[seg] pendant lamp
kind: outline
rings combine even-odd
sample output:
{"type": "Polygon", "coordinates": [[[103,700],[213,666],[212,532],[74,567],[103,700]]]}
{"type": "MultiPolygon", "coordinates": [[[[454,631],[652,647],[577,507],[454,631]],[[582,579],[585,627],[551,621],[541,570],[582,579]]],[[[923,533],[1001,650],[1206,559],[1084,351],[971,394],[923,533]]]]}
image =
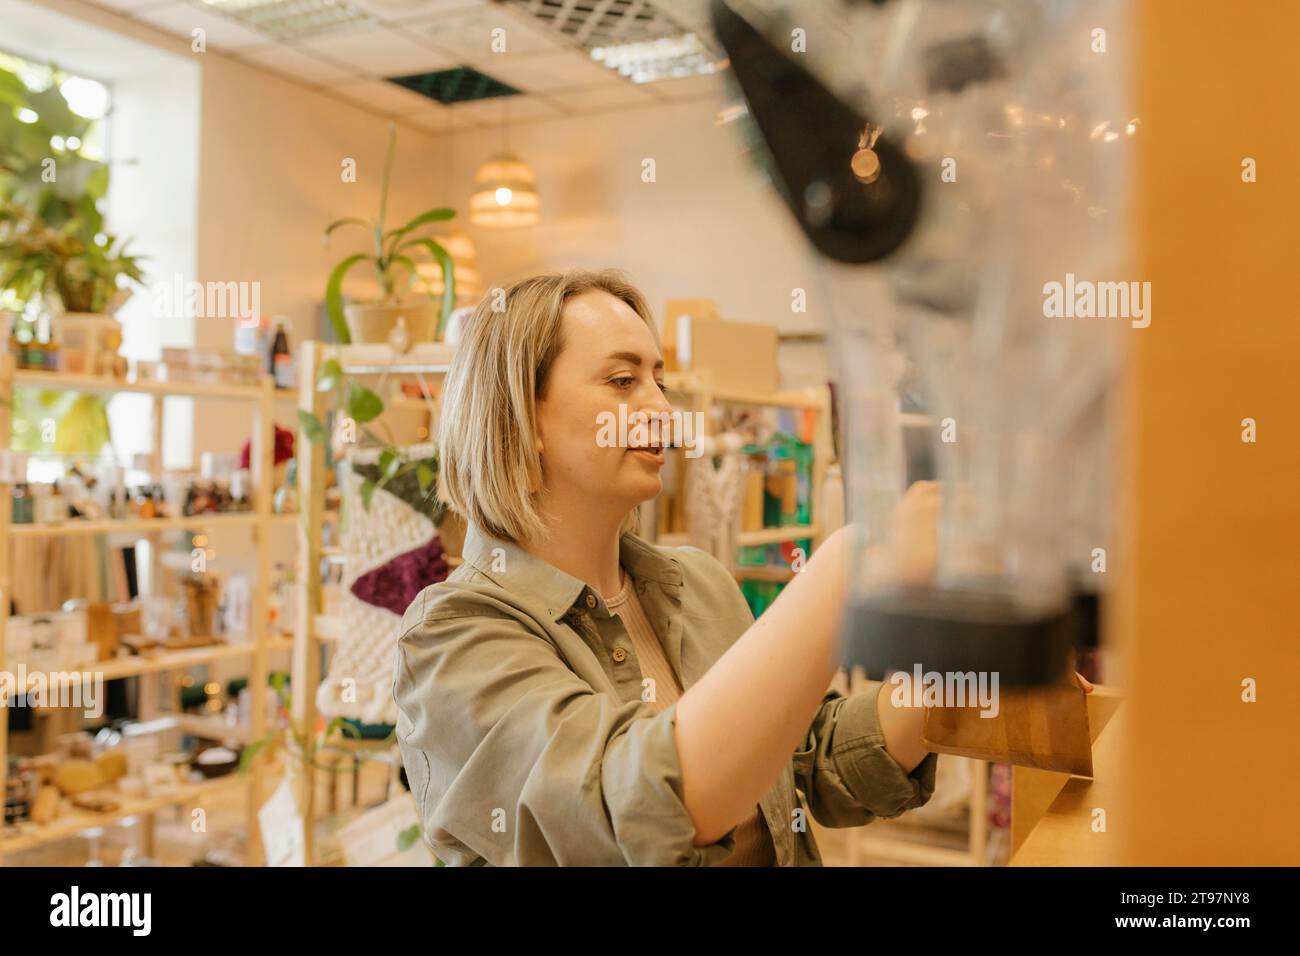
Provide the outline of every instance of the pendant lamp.
{"type": "Polygon", "coordinates": [[[495,227],[515,227],[533,225],[540,221],[541,205],[536,186],[536,178],[531,168],[510,150],[505,135],[505,123],[503,122],[502,150],[478,168],[474,191],[470,200],[470,221],[476,225],[495,227]]]}

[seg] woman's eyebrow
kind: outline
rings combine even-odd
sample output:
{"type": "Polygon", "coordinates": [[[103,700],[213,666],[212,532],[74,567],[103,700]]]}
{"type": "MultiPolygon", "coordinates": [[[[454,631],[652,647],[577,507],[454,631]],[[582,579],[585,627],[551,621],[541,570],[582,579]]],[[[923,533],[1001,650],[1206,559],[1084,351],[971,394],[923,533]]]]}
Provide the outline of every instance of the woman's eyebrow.
{"type": "MultiPolygon", "coordinates": [[[[628,351],[612,352],[607,356],[607,360],[623,360],[639,367],[642,363],[642,357],[637,353],[628,351]]],[[[653,370],[661,370],[664,366],[664,360],[661,358],[656,360],[653,366],[653,370]]]]}

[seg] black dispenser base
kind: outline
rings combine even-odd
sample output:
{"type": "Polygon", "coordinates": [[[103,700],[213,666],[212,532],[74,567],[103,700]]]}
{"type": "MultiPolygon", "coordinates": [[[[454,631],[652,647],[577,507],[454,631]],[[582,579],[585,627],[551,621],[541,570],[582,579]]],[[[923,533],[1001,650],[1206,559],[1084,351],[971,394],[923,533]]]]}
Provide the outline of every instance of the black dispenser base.
{"type": "Polygon", "coordinates": [[[1055,683],[1067,674],[1076,648],[1087,627],[1082,601],[1072,601],[1055,613],[1033,616],[1025,615],[1007,598],[994,594],[934,589],[912,589],[887,592],[851,600],[845,610],[840,656],[845,667],[861,666],[872,679],[894,670],[951,673],[996,673],[1001,687],[1032,687],[1055,683]]]}

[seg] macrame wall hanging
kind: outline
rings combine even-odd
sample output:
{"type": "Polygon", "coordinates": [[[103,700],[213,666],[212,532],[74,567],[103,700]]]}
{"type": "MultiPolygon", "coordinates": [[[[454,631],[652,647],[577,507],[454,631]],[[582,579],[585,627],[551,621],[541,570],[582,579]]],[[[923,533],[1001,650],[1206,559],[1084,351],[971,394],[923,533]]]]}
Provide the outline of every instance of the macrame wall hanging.
{"type": "MultiPolygon", "coordinates": [[[[329,661],[328,673],[318,689],[317,707],[326,718],[345,717],[365,723],[397,723],[392,691],[393,663],[402,617],[407,607],[425,586],[444,580],[450,570],[435,524],[443,512],[432,488],[421,491],[414,471],[374,491],[368,510],[361,499],[364,481],[378,476],[377,467],[367,462],[365,452],[353,452],[343,470],[343,507],[345,515],[341,539],[344,567],[339,612],[343,624],[329,661]]],[[[403,450],[408,457],[426,453],[427,446],[403,450]]]]}
{"type": "Polygon", "coordinates": [[[701,455],[690,461],[686,471],[686,494],[685,509],[691,545],[711,553],[730,568],[735,562],[739,538],[745,481],[744,457],[740,450],[746,439],[738,433],[726,433],[716,436],[702,436],[700,440],[701,455]]]}

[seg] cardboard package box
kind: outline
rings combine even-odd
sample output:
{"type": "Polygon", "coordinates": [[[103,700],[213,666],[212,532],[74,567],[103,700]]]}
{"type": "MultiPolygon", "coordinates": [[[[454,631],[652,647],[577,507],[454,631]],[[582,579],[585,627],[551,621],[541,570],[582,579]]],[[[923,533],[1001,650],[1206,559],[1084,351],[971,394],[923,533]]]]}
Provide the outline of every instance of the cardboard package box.
{"type": "Polygon", "coordinates": [[[927,707],[923,735],[924,745],[932,751],[1067,773],[1089,778],[1093,777],[1091,737],[1086,694],[1072,676],[1068,682],[1044,688],[1000,691],[996,715],[984,717],[978,707],[927,707]]]}
{"type": "Polygon", "coordinates": [[[778,389],[777,355],[778,335],[776,328],[768,325],[682,316],[678,319],[675,338],[676,357],[681,371],[698,375],[702,382],[719,391],[767,396],[778,389]]]}

